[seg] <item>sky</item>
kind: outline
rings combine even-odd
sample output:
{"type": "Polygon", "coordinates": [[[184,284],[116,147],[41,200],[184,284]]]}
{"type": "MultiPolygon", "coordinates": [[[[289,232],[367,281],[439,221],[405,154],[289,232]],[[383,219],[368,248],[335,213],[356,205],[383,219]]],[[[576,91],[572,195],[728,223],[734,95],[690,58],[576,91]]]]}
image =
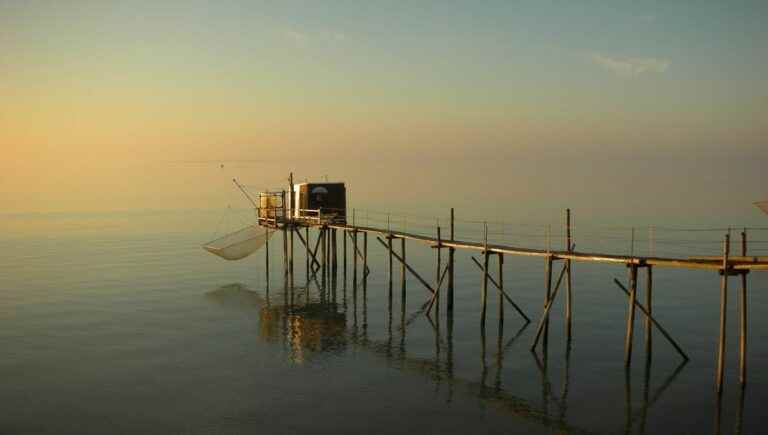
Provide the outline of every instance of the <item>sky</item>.
{"type": "Polygon", "coordinates": [[[645,2],[559,1],[303,1],[0,1],[0,209],[10,213],[146,208],[213,207],[230,200],[232,175],[256,186],[279,187],[291,170],[301,179],[326,176],[347,181],[360,203],[432,208],[455,202],[466,204],[500,202],[535,211],[570,206],[594,213],[651,217],[730,214],[754,217],[751,202],[768,197],[768,9],[768,2],[676,1],[645,2]]]}

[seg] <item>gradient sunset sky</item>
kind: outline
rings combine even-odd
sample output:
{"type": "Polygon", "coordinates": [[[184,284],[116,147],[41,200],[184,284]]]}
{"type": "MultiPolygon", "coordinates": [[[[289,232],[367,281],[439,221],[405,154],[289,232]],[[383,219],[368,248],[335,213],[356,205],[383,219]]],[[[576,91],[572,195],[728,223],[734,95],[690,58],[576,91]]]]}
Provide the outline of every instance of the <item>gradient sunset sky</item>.
{"type": "Polygon", "coordinates": [[[389,189],[417,183],[422,194],[440,182],[466,194],[495,185],[516,186],[505,191],[511,200],[524,201],[547,196],[561,203],[567,198],[581,206],[626,210],[627,189],[643,184],[636,209],[649,213],[645,199],[665,213],[707,209],[701,204],[712,197],[739,213],[768,192],[768,2],[678,1],[643,2],[455,1],[305,1],[0,1],[0,202],[5,211],[46,211],[149,206],[203,206],[211,181],[186,167],[209,162],[267,162],[257,176],[243,168],[237,175],[264,184],[293,170],[311,178],[326,174],[355,183],[356,191],[386,196],[389,189]],[[381,165],[402,175],[383,188],[369,178],[381,165]]]}

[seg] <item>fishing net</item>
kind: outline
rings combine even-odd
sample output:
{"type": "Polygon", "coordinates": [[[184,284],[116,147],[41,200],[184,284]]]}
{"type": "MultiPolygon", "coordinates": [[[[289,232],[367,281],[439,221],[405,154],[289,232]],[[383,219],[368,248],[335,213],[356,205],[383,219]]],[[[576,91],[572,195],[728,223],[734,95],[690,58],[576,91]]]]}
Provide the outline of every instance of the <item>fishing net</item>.
{"type": "Polygon", "coordinates": [[[762,202],[758,202],[754,203],[757,207],[761,209],[764,213],[768,214],[768,201],[760,201],[762,202]]]}
{"type": "Polygon", "coordinates": [[[254,225],[249,226],[223,236],[207,243],[202,246],[207,251],[227,260],[240,260],[252,254],[268,241],[275,231],[267,231],[254,225]]]}

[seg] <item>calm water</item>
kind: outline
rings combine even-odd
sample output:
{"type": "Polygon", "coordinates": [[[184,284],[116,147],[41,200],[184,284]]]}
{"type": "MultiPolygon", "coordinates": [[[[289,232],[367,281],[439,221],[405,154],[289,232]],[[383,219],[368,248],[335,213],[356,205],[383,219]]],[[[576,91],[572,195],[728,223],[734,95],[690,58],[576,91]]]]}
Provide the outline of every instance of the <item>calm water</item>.
{"type": "MultiPolygon", "coordinates": [[[[393,302],[389,309],[387,257],[375,238],[368,239],[371,272],[365,290],[352,284],[350,275],[324,290],[314,281],[306,288],[303,251],[297,250],[296,289],[284,290],[279,236],[273,239],[270,284],[265,281],[263,251],[241,262],[224,262],[200,249],[218,216],[207,212],[149,212],[124,215],[10,215],[0,219],[0,373],[1,433],[298,433],[302,432],[525,433],[762,433],[762,404],[768,400],[767,356],[768,273],[750,275],[749,386],[742,398],[738,389],[736,292],[730,292],[726,390],[719,411],[713,389],[720,283],[716,272],[655,269],[654,313],[692,358],[686,366],[659,333],[655,334],[652,364],[646,367],[639,313],[633,369],[623,370],[623,345],[626,299],[612,284],[612,278],[626,279],[624,267],[574,263],[574,340],[568,353],[563,335],[561,298],[554,307],[547,359],[529,352],[543,297],[543,259],[505,258],[505,286],[535,323],[523,328],[525,322],[508,306],[502,335],[498,333],[496,295],[491,293],[486,337],[479,329],[480,274],[466,253],[457,253],[456,311],[451,325],[442,306],[438,325],[417,314],[427,292],[409,276],[406,307],[402,308],[397,266],[393,302]]],[[[426,279],[435,280],[434,251],[410,242],[407,256],[426,279]]]]}

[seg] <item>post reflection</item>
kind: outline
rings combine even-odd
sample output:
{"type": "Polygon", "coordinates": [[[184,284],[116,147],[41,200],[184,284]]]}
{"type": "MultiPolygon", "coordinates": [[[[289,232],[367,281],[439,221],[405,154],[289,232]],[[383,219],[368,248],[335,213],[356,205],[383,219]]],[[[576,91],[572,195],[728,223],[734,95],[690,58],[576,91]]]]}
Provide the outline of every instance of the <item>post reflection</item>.
{"type": "MultiPolygon", "coordinates": [[[[504,385],[505,359],[511,348],[523,334],[528,324],[524,325],[507,339],[502,328],[490,341],[481,328],[478,376],[456,376],[454,357],[454,321],[451,315],[446,316],[445,329],[428,317],[408,315],[404,306],[399,307],[399,321],[394,319],[395,304],[386,304],[386,319],[381,331],[375,331],[381,338],[370,338],[368,329],[366,291],[357,293],[359,283],[352,281],[351,302],[348,307],[345,290],[341,302],[332,297],[338,280],[330,279],[331,288],[325,290],[315,278],[307,287],[278,291],[272,288],[265,298],[258,292],[238,284],[228,285],[207,293],[205,298],[220,305],[257,310],[259,318],[258,339],[282,346],[290,363],[302,364],[329,353],[339,354],[351,350],[363,350],[383,359],[388,367],[407,372],[421,374],[434,384],[436,397],[450,403],[456,393],[477,397],[483,404],[522,420],[561,433],[586,433],[590,431],[572,424],[567,413],[571,378],[571,347],[567,346],[562,359],[531,352],[541,388],[541,400],[511,395],[512,385],[504,385]],[[432,356],[409,355],[406,338],[411,328],[421,328],[422,335],[425,324],[434,336],[432,356]],[[550,379],[550,371],[553,366],[563,367],[557,394],[550,379]]],[[[679,364],[659,385],[654,385],[650,361],[647,361],[643,375],[642,394],[633,395],[632,378],[628,371],[625,377],[625,416],[622,432],[645,434],[650,409],[656,404],[684,368],[685,363],[679,364]]],[[[741,432],[742,396],[737,413],[736,434],[741,432]]],[[[518,359],[526,354],[514,353],[518,359]]]]}

